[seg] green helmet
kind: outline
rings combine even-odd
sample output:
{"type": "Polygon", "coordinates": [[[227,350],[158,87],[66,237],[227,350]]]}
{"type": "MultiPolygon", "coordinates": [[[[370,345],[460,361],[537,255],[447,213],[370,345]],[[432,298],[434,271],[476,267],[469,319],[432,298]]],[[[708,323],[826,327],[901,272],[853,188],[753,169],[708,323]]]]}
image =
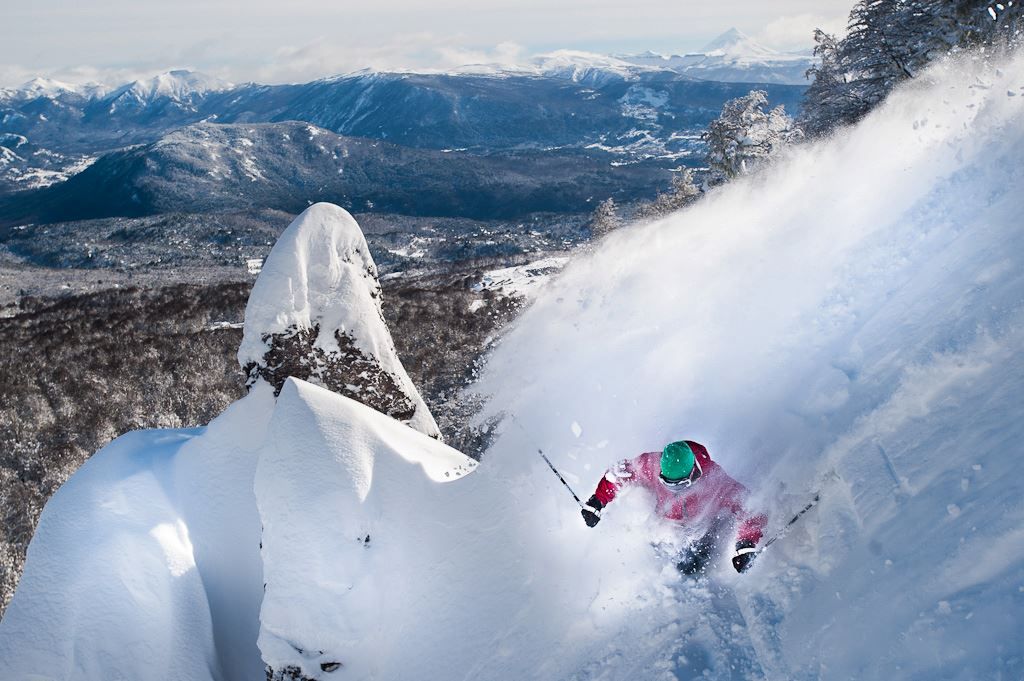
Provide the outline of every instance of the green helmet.
{"type": "Polygon", "coordinates": [[[679,481],[687,478],[691,475],[695,462],[694,454],[690,446],[684,441],[678,441],[666,445],[662,452],[660,465],[661,477],[668,481],[679,481]]]}

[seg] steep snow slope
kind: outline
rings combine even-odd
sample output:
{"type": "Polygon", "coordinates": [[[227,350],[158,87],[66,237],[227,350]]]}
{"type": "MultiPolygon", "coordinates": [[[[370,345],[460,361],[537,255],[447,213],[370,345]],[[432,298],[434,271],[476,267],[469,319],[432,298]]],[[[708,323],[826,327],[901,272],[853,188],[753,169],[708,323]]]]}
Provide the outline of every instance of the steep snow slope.
{"type": "MultiPolygon", "coordinates": [[[[697,439],[754,492],[753,504],[768,510],[776,529],[818,489],[823,503],[741,578],[724,565],[718,579],[727,589],[682,591],[679,624],[704,622],[694,603],[710,617],[691,634],[667,641],[651,626],[620,648],[646,647],[642,667],[652,678],[661,665],[678,665],[683,678],[705,670],[716,678],[763,675],[772,678],[1015,678],[1024,672],[1024,534],[1024,489],[1018,472],[1024,431],[1024,274],[1024,198],[1017,185],[1024,142],[1024,60],[1019,57],[997,69],[983,64],[938,66],[855,128],[816,146],[798,149],[765,174],[729,185],[692,208],[657,224],[615,233],[592,257],[571,264],[553,288],[532,307],[492,359],[484,385],[493,393],[493,411],[517,414],[485,462],[504,471],[512,488],[546,483],[550,491],[530,504],[539,521],[573,524],[545,548],[591,569],[595,545],[628,540],[614,505],[596,530],[586,531],[569,497],[532,452],[542,446],[586,496],[608,463],[681,437],[697,439]]],[[[596,666],[608,678],[628,678],[632,672],[614,645],[596,666]]],[[[601,567],[608,580],[622,572],[613,562],[601,567]]]]}

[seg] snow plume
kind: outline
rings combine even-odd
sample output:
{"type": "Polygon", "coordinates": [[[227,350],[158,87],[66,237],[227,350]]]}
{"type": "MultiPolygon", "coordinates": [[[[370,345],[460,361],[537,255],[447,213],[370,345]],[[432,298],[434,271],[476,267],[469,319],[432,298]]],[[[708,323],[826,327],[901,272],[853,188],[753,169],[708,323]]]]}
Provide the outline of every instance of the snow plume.
{"type": "MultiPolygon", "coordinates": [[[[1019,55],[998,68],[980,61],[941,64],[902,90],[855,128],[822,143],[798,147],[766,172],[730,184],[669,219],[612,234],[593,255],[573,263],[524,316],[493,356],[483,383],[494,411],[516,415],[484,462],[508,476],[511,488],[540,485],[549,491],[530,502],[537,516],[581,525],[576,508],[533,451],[543,446],[585,499],[608,464],[686,436],[706,444],[715,458],[754,492],[751,505],[769,510],[773,532],[819,488],[823,503],[739,580],[725,567],[720,579],[734,585],[744,636],[714,633],[696,658],[686,638],[648,661],[687,658],[690,672],[729,677],[715,659],[734,660],[769,678],[907,678],[1016,676],[1024,670],[1021,521],[1024,517],[1018,464],[1024,433],[1024,274],[1024,197],[1018,183],[1024,151],[1024,59],[1019,55]]],[[[593,565],[594,538],[563,530],[561,560],[593,565]]],[[[610,526],[618,510],[612,507],[597,530],[602,542],[625,542],[631,525],[610,526]]],[[[612,647],[605,662],[609,679],[628,676],[612,647]]],[[[613,561],[602,566],[608,580],[624,569],[613,561]]]]}
{"type": "Polygon", "coordinates": [[[440,438],[440,430],[398,358],[381,310],[381,291],[374,262],[358,224],[346,210],[332,204],[318,203],[305,210],[283,233],[269,255],[255,284],[246,308],[243,341],[237,356],[251,383],[265,379],[279,392],[288,376],[312,381],[396,418],[433,437],[440,438]]]}

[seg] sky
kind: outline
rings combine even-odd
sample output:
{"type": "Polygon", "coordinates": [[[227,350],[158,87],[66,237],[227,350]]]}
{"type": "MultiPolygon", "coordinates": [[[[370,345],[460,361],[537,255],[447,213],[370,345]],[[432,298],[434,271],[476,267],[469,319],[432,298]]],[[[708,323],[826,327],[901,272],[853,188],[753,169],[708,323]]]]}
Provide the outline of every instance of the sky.
{"type": "Polygon", "coordinates": [[[839,32],[854,0],[734,0],[726,3],[695,0],[435,0],[429,4],[412,0],[287,0],[88,0],[0,0],[0,86],[16,86],[38,75],[78,83],[92,81],[118,83],[176,68],[191,68],[235,82],[300,82],[361,69],[441,69],[477,63],[515,63],[554,49],[570,49],[604,53],[640,52],[648,49],[667,54],[694,51],[733,26],[767,46],[782,50],[808,49],[815,26],[839,32]]]}

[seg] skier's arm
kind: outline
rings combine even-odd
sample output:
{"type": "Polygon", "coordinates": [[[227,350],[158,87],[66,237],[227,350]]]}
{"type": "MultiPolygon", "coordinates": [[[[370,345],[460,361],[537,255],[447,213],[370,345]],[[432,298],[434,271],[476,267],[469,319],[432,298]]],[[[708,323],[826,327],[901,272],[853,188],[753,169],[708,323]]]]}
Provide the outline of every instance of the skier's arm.
{"type": "Polygon", "coordinates": [[[620,486],[631,483],[634,477],[633,462],[629,460],[622,460],[606,472],[599,483],[594,493],[581,511],[583,517],[588,526],[593,527],[599,522],[602,509],[614,499],[620,486]]]}
{"type": "Polygon", "coordinates": [[[744,572],[749,568],[757,553],[756,547],[763,535],[763,531],[767,523],[767,518],[766,514],[749,515],[743,512],[744,519],[740,522],[732,563],[737,572],[744,572]]]}

